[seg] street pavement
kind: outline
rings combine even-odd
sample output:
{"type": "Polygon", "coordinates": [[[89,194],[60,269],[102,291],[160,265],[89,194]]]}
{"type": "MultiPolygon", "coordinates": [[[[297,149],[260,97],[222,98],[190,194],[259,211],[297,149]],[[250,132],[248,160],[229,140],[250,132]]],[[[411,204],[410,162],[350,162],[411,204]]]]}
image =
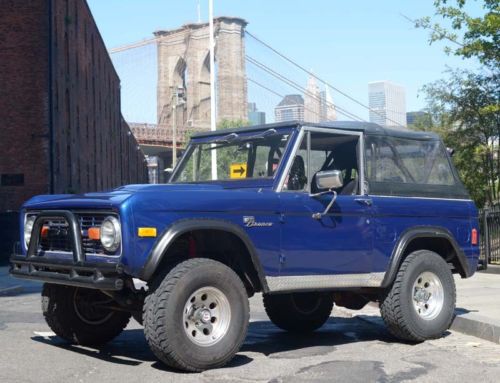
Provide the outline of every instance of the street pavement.
{"type": "Polygon", "coordinates": [[[450,330],[442,339],[416,344],[402,344],[390,336],[379,319],[365,315],[355,316],[336,308],[327,324],[319,331],[307,336],[291,335],[276,328],[269,321],[263,309],[260,294],[251,299],[251,322],[247,338],[241,350],[227,367],[197,374],[179,373],[160,364],[149,350],[140,326],[133,320],[121,335],[102,349],[96,349],[69,345],[52,333],[45,323],[41,314],[39,293],[32,293],[38,287],[30,285],[24,292],[17,290],[0,298],[0,382],[65,382],[187,382],[391,382],[408,381],[431,382],[458,382],[465,381],[498,382],[500,375],[500,345],[450,330]]]}

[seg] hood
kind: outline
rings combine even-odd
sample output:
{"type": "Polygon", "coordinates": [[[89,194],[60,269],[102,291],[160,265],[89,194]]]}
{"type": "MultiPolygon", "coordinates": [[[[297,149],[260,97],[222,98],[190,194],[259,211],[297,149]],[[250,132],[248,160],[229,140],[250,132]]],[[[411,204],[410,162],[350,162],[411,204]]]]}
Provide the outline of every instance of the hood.
{"type": "Polygon", "coordinates": [[[79,194],[42,195],[36,196],[27,201],[22,207],[26,209],[63,209],[75,208],[112,209],[116,209],[128,199],[132,196],[133,193],[129,191],[122,191],[117,189],[117,190],[106,192],[79,194]]]}
{"type": "Polygon", "coordinates": [[[217,190],[221,190],[225,188],[220,184],[205,184],[201,183],[199,184],[136,184],[123,186],[116,189],[115,188],[115,192],[127,192],[131,193],[144,192],[163,192],[186,191],[193,191],[197,190],[202,191],[217,190]]]}
{"type": "Polygon", "coordinates": [[[108,192],[103,192],[79,194],[44,195],[36,196],[27,201],[22,207],[26,209],[118,209],[124,205],[131,197],[138,194],[143,195],[145,200],[151,199],[164,198],[164,193],[172,193],[189,194],[193,192],[214,192],[223,190],[240,188],[244,189],[265,187],[270,186],[265,182],[254,182],[243,181],[231,182],[231,181],[216,183],[184,184],[136,184],[123,186],[108,192]]]}

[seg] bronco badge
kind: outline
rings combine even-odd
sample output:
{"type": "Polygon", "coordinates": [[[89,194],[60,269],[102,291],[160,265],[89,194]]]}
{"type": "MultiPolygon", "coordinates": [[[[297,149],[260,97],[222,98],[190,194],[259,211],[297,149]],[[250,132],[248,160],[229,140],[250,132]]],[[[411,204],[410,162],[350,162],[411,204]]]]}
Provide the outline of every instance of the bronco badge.
{"type": "Polygon", "coordinates": [[[244,216],[243,219],[243,223],[244,223],[246,227],[269,227],[273,225],[273,223],[271,222],[256,222],[254,216],[244,216]]]}

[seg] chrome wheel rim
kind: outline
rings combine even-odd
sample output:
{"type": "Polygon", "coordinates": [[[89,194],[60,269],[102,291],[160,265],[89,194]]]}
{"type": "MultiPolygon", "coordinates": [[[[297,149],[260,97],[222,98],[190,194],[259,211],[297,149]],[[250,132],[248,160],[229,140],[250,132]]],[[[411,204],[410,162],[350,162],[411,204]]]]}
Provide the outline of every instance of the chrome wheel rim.
{"type": "Polygon", "coordinates": [[[413,285],[413,306],[418,316],[425,320],[434,320],[440,313],[444,304],[444,290],[441,282],[438,276],[431,272],[426,271],[420,274],[416,279],[413,285]]]}
{"type": "Polygon", "coordinates": [[[197,345],[206,347],[214,345],[222,339],[228,331],[231,319],[231,310],[228,299],[224,293],[215,287],[203,287],[191,294],[185,304],[183,314],[183,328],[188,338],[197,345]]]}

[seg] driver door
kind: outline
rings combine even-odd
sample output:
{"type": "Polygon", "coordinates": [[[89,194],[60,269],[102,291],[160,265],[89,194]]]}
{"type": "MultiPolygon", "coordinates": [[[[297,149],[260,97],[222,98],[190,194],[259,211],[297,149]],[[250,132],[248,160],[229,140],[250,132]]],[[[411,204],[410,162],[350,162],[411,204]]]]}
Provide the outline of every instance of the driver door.
{"type": "Polygon", "coordinates": [[[371,224],[371,201],[368,196],[362,194],[361,186],[363,181],[361,155],[362,136],[360,132],[347,132],[330,129],[310,128],[302,134],[301,142],[288,169],[288,173],[282,181],[280,197],[283,221],[281,239],[281,258],[280,277],[299,276],[305,288],[330,287],[337,287],[360,284],[363,278],[368,278],[371,268],[370,257],[373,246],[373,230],[371,224]],[[312,218],[314,213],[323,212],[334,197],[333,192],[314,197],[310,194],[322,192],[316,185],[316,173],[326,170],[340,170],[343,176],[343,186],[335,190],[337,196],[334,205],[319,219],[312,218]]]}

